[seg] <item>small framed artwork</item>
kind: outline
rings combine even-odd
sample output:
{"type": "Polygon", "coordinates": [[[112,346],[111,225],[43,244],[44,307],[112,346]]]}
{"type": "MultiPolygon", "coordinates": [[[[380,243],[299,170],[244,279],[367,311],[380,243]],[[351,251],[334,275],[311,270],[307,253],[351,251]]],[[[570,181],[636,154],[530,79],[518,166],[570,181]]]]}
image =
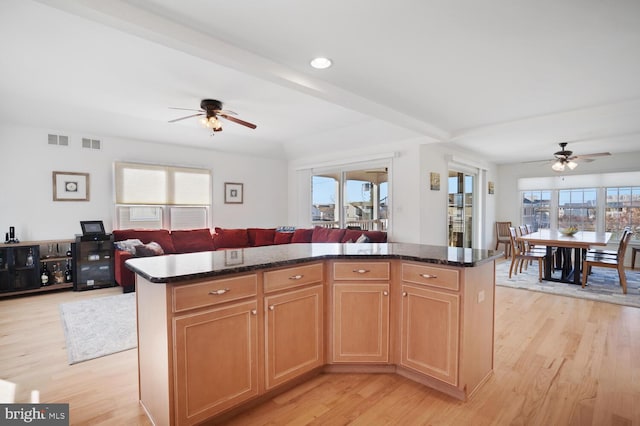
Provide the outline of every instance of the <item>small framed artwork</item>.
{"type": "Polygon", "coordinates": [[[431,172],[430,175],[430,189],[432,190],[439,191],[440,189],[440,174],[436,172],[431,172]]]}
{"type": "Polygon", "coordinates": [[[225,266],[228,266],[239,265],[243,264],[243,251],[242,249],[238,249],[234,250],[226,249],[225,251],[224,249],[225,255],[225,266]]]}
{"type": "Polygon", "coordinates": [[[494,182],[490,181],[488,183],[488,194],[493,194],[495,193],[494,182]]]}
{"type": "Polygon", "coordinates": [[[53,201],[89,201],[90,197],[90,188],[89,173],[64,172],[54,171],[52,176],[53,184],[53,201]]]}
{"type": "Polygon", "coordinates": [[[225,183],[225,204],[243,204],[243,183],[225,183]]]}

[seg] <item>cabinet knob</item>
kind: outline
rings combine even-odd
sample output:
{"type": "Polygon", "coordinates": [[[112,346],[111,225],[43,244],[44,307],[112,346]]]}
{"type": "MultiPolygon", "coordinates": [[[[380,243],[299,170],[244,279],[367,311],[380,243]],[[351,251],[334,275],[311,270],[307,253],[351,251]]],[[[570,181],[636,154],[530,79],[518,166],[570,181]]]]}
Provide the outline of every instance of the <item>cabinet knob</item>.
{"type": "Polygon", "coordinates": [[[230,291],[230,289],[228,288],[223,288],[225,289],[212,290],[208,293],[211,295],[222,295],[230,291]]]}
{"type": "Polygon", "coordinates": [[[383,295],[386,296],[388,296],[388,291],[383,291],[383,295]]]}
{"type": "Polygon", "coordinates": [[[302,276],[304,275],[299,275],[301,274],[297,275],[295,275],[288,278],[291,280],[299,280],[304,277],[302,276]]]}
{"type": "Polygon", "coordinates": [[[352,271],[353,273],[364,274],[370,272],[370,270],[362,269],[357,269],[352,271]]]}
{"type": "Polygon", "coordinates": [[[408,295],[408,293],[407,292],[403,292],[402,295],[403,297],[407,297],[408,295]]]}
{"type": "Polygon", "coordinates": [[[437,278],[437,275],[423,274],[418,274],[422,277],[426,279],[432,279],[437,278]]]}
{"type": "Polygon", "coordinates": [[[268,309],[271,311],[272,311],[276,308],[275,307],[274,305],[270,305],[268,309]]]}
{"type": "Polygon", "coordinates": [[[252,311],[251,309],[251,314],[253,315],[257,315],[257,311],[258,310],[254,309],[252,311]]]}

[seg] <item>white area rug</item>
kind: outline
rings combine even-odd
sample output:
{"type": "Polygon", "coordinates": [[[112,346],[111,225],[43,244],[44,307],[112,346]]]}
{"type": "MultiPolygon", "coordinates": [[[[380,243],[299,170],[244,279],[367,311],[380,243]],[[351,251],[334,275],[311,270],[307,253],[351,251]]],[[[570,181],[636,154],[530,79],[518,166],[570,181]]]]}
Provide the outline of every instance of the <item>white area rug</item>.
{"type": "Polygon", "coordinates": [[[136,307],[135,302],[135,293],[128,293],[123,295],[108,296],[61,304],[60,309],[63,327],[65,333],[69,364],[73,364],[137,347],[136,307]]]}

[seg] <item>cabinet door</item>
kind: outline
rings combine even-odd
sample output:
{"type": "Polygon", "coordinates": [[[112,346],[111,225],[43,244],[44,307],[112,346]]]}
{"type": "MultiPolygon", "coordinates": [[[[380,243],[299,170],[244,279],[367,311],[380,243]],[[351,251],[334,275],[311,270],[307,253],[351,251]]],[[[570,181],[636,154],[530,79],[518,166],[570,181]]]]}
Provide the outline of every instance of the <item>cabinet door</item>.
{"type": "Polygon", "coordinates": [[[333,341],[332,362],[366,362],[385,363],[389,361],[389,283],[355,283],[336,283],[333,287],[333,341]]]}
{"type": "Polygon", "coordinates": [[[458,377],[459,313],[460,303],[458,294],[449,293],[406,285],[402,286],[401,364],[452,385],[457,386],[458,377]]]}
{"type": "Polygon", "coordinates": [[[266,376],[266,388],[269,389],[315,368],[323,365],[323,285],[316,286],[265,297],[265,327],[266,331],[265,346],[266,376]]]}
{"type": "Polygon", "coordinates": [[[177,317],[173,319],[174,342],[174,398],[176,410],[176,424],[194,424],[202,421],[258,394],[258,364],[257,301],[243,303],[177,317]]]}

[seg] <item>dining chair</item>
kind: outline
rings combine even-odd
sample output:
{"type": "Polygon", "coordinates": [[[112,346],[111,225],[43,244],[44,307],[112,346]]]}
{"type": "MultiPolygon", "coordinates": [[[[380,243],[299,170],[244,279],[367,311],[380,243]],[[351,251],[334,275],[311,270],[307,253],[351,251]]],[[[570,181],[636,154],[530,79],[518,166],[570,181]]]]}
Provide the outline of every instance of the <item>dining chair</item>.
{"type": "Polygon", "coordinates": [[[517,275],[519,267],[521,273],[522,271],[523,263],[526,267],[526,263],[531,260],[535,260],[538,262],[539,278],[539,282],[542,282],[543,266],[546,256],[546,251],[535,249],[528,251],[522,248],[523,247],[517,240],[517,233],[515,227],[509,227],[511,246],[511,263],[509,271],[509,278],[511,278],[514,271],[517,275]]]}
{"type": "Polygon", "coordinates": [[[499,220],[496,224],[496,245],[495,250],[498,250],[499,244],[505,244],[505,259],[509,257],[511,250],[511,243],[510,236],[509,227],[511,227],[511,222],[507,221],[501,222],[499,220]]]}
{"type": "Polygon", "coordinates": [[[634,232],[628,231],[623,240],[621,240],[615,257],[596,253],[591,254],[587,254],[583,261],[582,287],[584,288],[587,284],[588,276],[591,272],[592,267],[598,267],[613,268],[617,269],[623,294],[627,294],[627,283],[624,268],[624,258],[628,244],[634,232]]]}
{"type": "MultiPolygon", "coordinates": [[[[590,249],[587,251],[587,255],[599,255],[612,257],[616,257],[618,254],[618,249],[614,250],[602,249],[590,249]]],[[[621,235],[618,246],[619,248],[619,246],[625,238],[627,233],[631,231],[630,227],[625,227],[621,235]]]]}
{"type": "Polygon", "coordinates": [[[636,254],[639,250],[640,252],[640,247],[632,247],[632,257],[631,261],[632,269],[635,269],[635,266],[636,254]]]}

